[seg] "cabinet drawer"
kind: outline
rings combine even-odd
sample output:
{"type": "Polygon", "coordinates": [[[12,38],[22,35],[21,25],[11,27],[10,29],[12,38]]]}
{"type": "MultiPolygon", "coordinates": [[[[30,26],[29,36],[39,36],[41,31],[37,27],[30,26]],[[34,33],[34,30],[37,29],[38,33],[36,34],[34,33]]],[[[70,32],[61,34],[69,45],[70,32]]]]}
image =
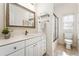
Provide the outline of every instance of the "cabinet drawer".
{"type": "Polygon", "coordinates": [[[36,37],[34,38],[33,38],[26,40],[26,46],[33,44],[39,41],[40,40],[42,39],[40,37],[36,37]]]}
{"type": "Polygon", "coordinates": [[[0,56],[2,55],[4,55],[2,56],[7,55],[11,53],[24,47],[24,41],[20,41],[22,42],[19,42],[12,44],[1,47],[0,48],[0,56]]]}
{"type": "Polygon", "coordinates": [[[24,56],[24,49],[22,49],[20,50],[15,52],[7,56],[24,56]]]}

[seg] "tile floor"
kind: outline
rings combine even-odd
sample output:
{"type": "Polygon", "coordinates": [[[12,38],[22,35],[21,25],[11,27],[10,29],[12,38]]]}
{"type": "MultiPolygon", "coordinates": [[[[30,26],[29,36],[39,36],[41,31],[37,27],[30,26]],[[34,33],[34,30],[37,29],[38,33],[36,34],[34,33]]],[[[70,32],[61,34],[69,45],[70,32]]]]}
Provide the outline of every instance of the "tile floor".
{"type": "Polygon", "coordinates": [[[78,50],[75,48],[70,49],[66,49],[64,45],[58,44],[57,44],[56,48],[54,50],[54,56],[78,56],[79,54],[78,55],[78,50]]]}

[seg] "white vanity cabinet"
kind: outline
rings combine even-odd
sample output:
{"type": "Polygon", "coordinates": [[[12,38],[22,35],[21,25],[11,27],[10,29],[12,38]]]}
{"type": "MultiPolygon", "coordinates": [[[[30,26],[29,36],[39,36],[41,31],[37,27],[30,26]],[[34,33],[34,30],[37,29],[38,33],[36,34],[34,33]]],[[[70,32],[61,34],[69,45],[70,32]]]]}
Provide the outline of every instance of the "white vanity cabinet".
{"type": "Polygon", "coordinates": [[[25,39],[25,37],[23,40],[11,43],[1,46],[0,47],[0,56],[42,56],[46,51],[46,40],[43,36],[39,35],[41,36],[36,36],[28,38],[25,39]]]}

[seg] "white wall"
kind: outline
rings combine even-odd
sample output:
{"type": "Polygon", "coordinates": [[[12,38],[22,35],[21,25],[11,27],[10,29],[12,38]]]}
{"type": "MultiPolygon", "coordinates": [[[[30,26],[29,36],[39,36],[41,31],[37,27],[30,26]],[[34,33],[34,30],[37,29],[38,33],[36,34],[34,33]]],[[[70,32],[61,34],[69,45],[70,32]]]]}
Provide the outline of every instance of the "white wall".
{"type": "Polygon", "coordinates": [[[71,3],[62,3],[64,4],[61,3],[59,4],[55,4],[54,7],[56,15],[59,17],[59,42],[60,44],[64,44],[63,33],[63,24],[62,20],[63,22],[62,18],[64,15],[73,14],[75,15],[74,26],[74,33],[73,37],[74,35],[73,40],[74,38],[73,42],[73,46],[76,46],[77,39],[76,41],[77,37],[76,32],[77,34],[76,29],[76,18],[77,8],[77,4],[73,3],[75,4],[71,3]]]}
{"type": "Polygon", "coordinates": [[[79,2],[77,5],[77,33],[78,37],[77,35],[78,40],[77,42],[78,44],[78,53],[79,51],[79,2]]]}
{"type": "Polygon", "coordinates": [[[1,34],[3,33],[1,33],[4,26],[4,4],[2,3],[0,3],[0,38],[3,36],[1,34]]]}
{"type": "Polygon", "coordinates": [[[30,3],[17,3],[20,4],[22,6],[23,6],[35,12],[36,11],[35,6],[30,3]]]}

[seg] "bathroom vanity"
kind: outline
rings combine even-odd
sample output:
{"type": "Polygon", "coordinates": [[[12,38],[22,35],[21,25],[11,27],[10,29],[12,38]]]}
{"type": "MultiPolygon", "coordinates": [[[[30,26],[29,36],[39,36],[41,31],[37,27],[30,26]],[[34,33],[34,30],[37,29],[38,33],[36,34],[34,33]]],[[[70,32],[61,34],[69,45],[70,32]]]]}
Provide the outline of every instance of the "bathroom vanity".
{"type": "Polygon", "coordinates": [[[9,38],[11,39],[0,39],[0,56],[41,56],[45,54],[46,52],[46,38],[44,34],[38,33],[34,33],[36,34],[29,34],[25,36],[26,35],[21,35],[14,37],[9,38]]]}
{"type": "MultiPolygon", "coordinates": [[[[20,35],[15,35],[15,36],[8,39],[0,39],[0,56],[41,56],[45,54],[46,52],[46,38],[44,34],[42,33],[36,33],[34,34],[20,35]]],[[[8,3],[6,4],[5,5],[6,8],[5,9],[6,14],[5,12],[6,23],[6,27],[20,27],[31,28],[35,28],[35,12],[31,10],[30,9],[23,6],[17,3],[12,4],[8,3]]]]}

